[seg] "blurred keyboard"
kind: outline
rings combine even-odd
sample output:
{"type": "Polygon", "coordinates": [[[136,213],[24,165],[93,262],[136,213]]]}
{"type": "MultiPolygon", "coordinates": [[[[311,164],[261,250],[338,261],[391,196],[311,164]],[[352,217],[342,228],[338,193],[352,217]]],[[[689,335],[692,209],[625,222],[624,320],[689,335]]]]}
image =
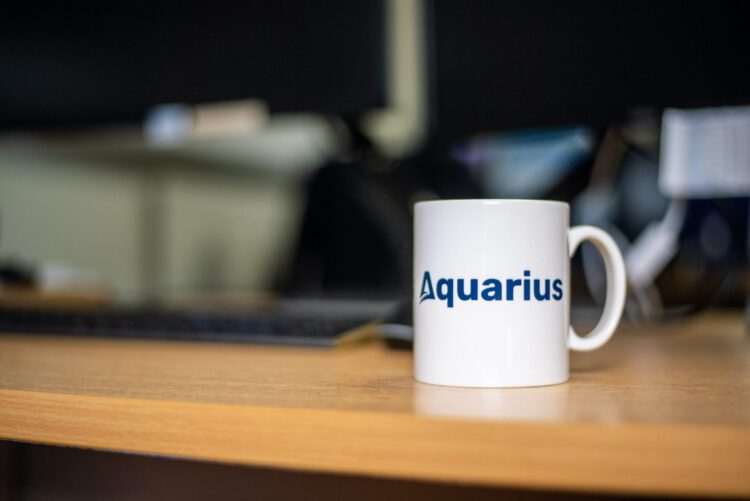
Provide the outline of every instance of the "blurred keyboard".
{"type": "Polygon", "coordinates": [[[101,337],[228,342],[325,347],[332,347],[363,339],[368,336],[367,326],[379,321],[389,313],[394,303],[388,302],[321,300],[290,300],[281,302],[275,307],[250,311],[180,310],[164,310],[144,308],[117,308],[82,310],[65,309],[11,308],[0,308],[0,333],[50,334],[101,337]]]}

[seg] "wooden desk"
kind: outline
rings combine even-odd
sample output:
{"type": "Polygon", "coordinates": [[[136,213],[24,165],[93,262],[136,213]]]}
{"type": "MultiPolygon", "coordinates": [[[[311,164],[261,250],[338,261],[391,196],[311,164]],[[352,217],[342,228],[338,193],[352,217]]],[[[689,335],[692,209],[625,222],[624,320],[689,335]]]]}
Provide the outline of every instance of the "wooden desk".
{"type": "Polygon", "coordinates": [[[411,380],[411,353],[389,351],[377,345],[333,351],[249,346],[0,335],[0,439],[175,456],[231,463],[498,486],[620,493],[750,496],[750,341],[739,315],[714,312],[689,321],[658,328],[623,328],[602,351],[572,355],[572,380],[564,385],[525,389],[463,389],[422,385],[411,380]]]}

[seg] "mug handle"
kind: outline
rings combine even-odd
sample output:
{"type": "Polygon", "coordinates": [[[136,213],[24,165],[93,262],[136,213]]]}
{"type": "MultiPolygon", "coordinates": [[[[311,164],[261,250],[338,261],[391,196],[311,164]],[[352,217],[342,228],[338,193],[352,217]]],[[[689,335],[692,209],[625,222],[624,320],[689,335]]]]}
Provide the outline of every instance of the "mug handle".
{"type": "Polygon", "coordinates": [[[591,226],[577,226],[570,229],[568,239],[571,258],[582,241],[590,241],[598,250],[602,256],[605,265],[607,285],[606,299],[602,315],[597,325],[589,334],[584,337],[579,336],[572,327],[569,327],[568,342],[569,348],[576,351],[589,351],[599,348],[607,342],[615,331],[621,317],[626,297],[626,276],[625,267],[622,255],[617,245],[611,236],[602,229],[591,226]]]}

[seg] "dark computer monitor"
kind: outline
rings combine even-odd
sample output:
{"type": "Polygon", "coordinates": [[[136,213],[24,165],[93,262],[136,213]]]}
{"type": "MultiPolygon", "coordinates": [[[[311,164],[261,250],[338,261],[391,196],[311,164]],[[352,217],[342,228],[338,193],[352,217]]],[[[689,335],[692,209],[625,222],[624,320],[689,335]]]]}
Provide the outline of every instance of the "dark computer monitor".
{"type": "Polygon", "coordinates": [[[4,7],[0,22],[0,128],[55,128],[141,120],[151,106],[171,102],[198,103],[257,97],[267,102],[271,111],[321,111],[350,117],[385,104],[385,17],[383,0],[326,0],[321,2],[301,0],[184,2],[172,0],[109,2],[79,0],[19,2],[4,7]]]}
{"type": "Polygon", "coordinates": [[[750,31],[746,28],[750,13],[750,2],[731,0],[656,1],[546,0],[473,0],[469,1],[431,0],[428,5],[431,35],[433,131],[443,138],[455,138],[482,131],[577,124],[604,124],[624,119],[634,109],[750,103],[750,65],[747,61],[750,48],[750,31]]]}

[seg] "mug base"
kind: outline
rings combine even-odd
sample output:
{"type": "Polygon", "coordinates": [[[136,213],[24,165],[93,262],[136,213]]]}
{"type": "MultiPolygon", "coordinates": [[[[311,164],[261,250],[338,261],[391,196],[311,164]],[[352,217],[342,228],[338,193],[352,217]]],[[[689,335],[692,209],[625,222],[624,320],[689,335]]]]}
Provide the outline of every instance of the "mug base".
{"type": "Polygon", "coordinates": [[[529,388],[551,386],[563,384],[569,381],[569,375],[562,379],[549,381],[516,382],[500,384],[492,382],[490,383],[455,383],[431,381],[420,379],[415,376],[414,380],[419,383],[446,387],[469,388],[490,388],[501,389],[524,388],[529,388]]]}

